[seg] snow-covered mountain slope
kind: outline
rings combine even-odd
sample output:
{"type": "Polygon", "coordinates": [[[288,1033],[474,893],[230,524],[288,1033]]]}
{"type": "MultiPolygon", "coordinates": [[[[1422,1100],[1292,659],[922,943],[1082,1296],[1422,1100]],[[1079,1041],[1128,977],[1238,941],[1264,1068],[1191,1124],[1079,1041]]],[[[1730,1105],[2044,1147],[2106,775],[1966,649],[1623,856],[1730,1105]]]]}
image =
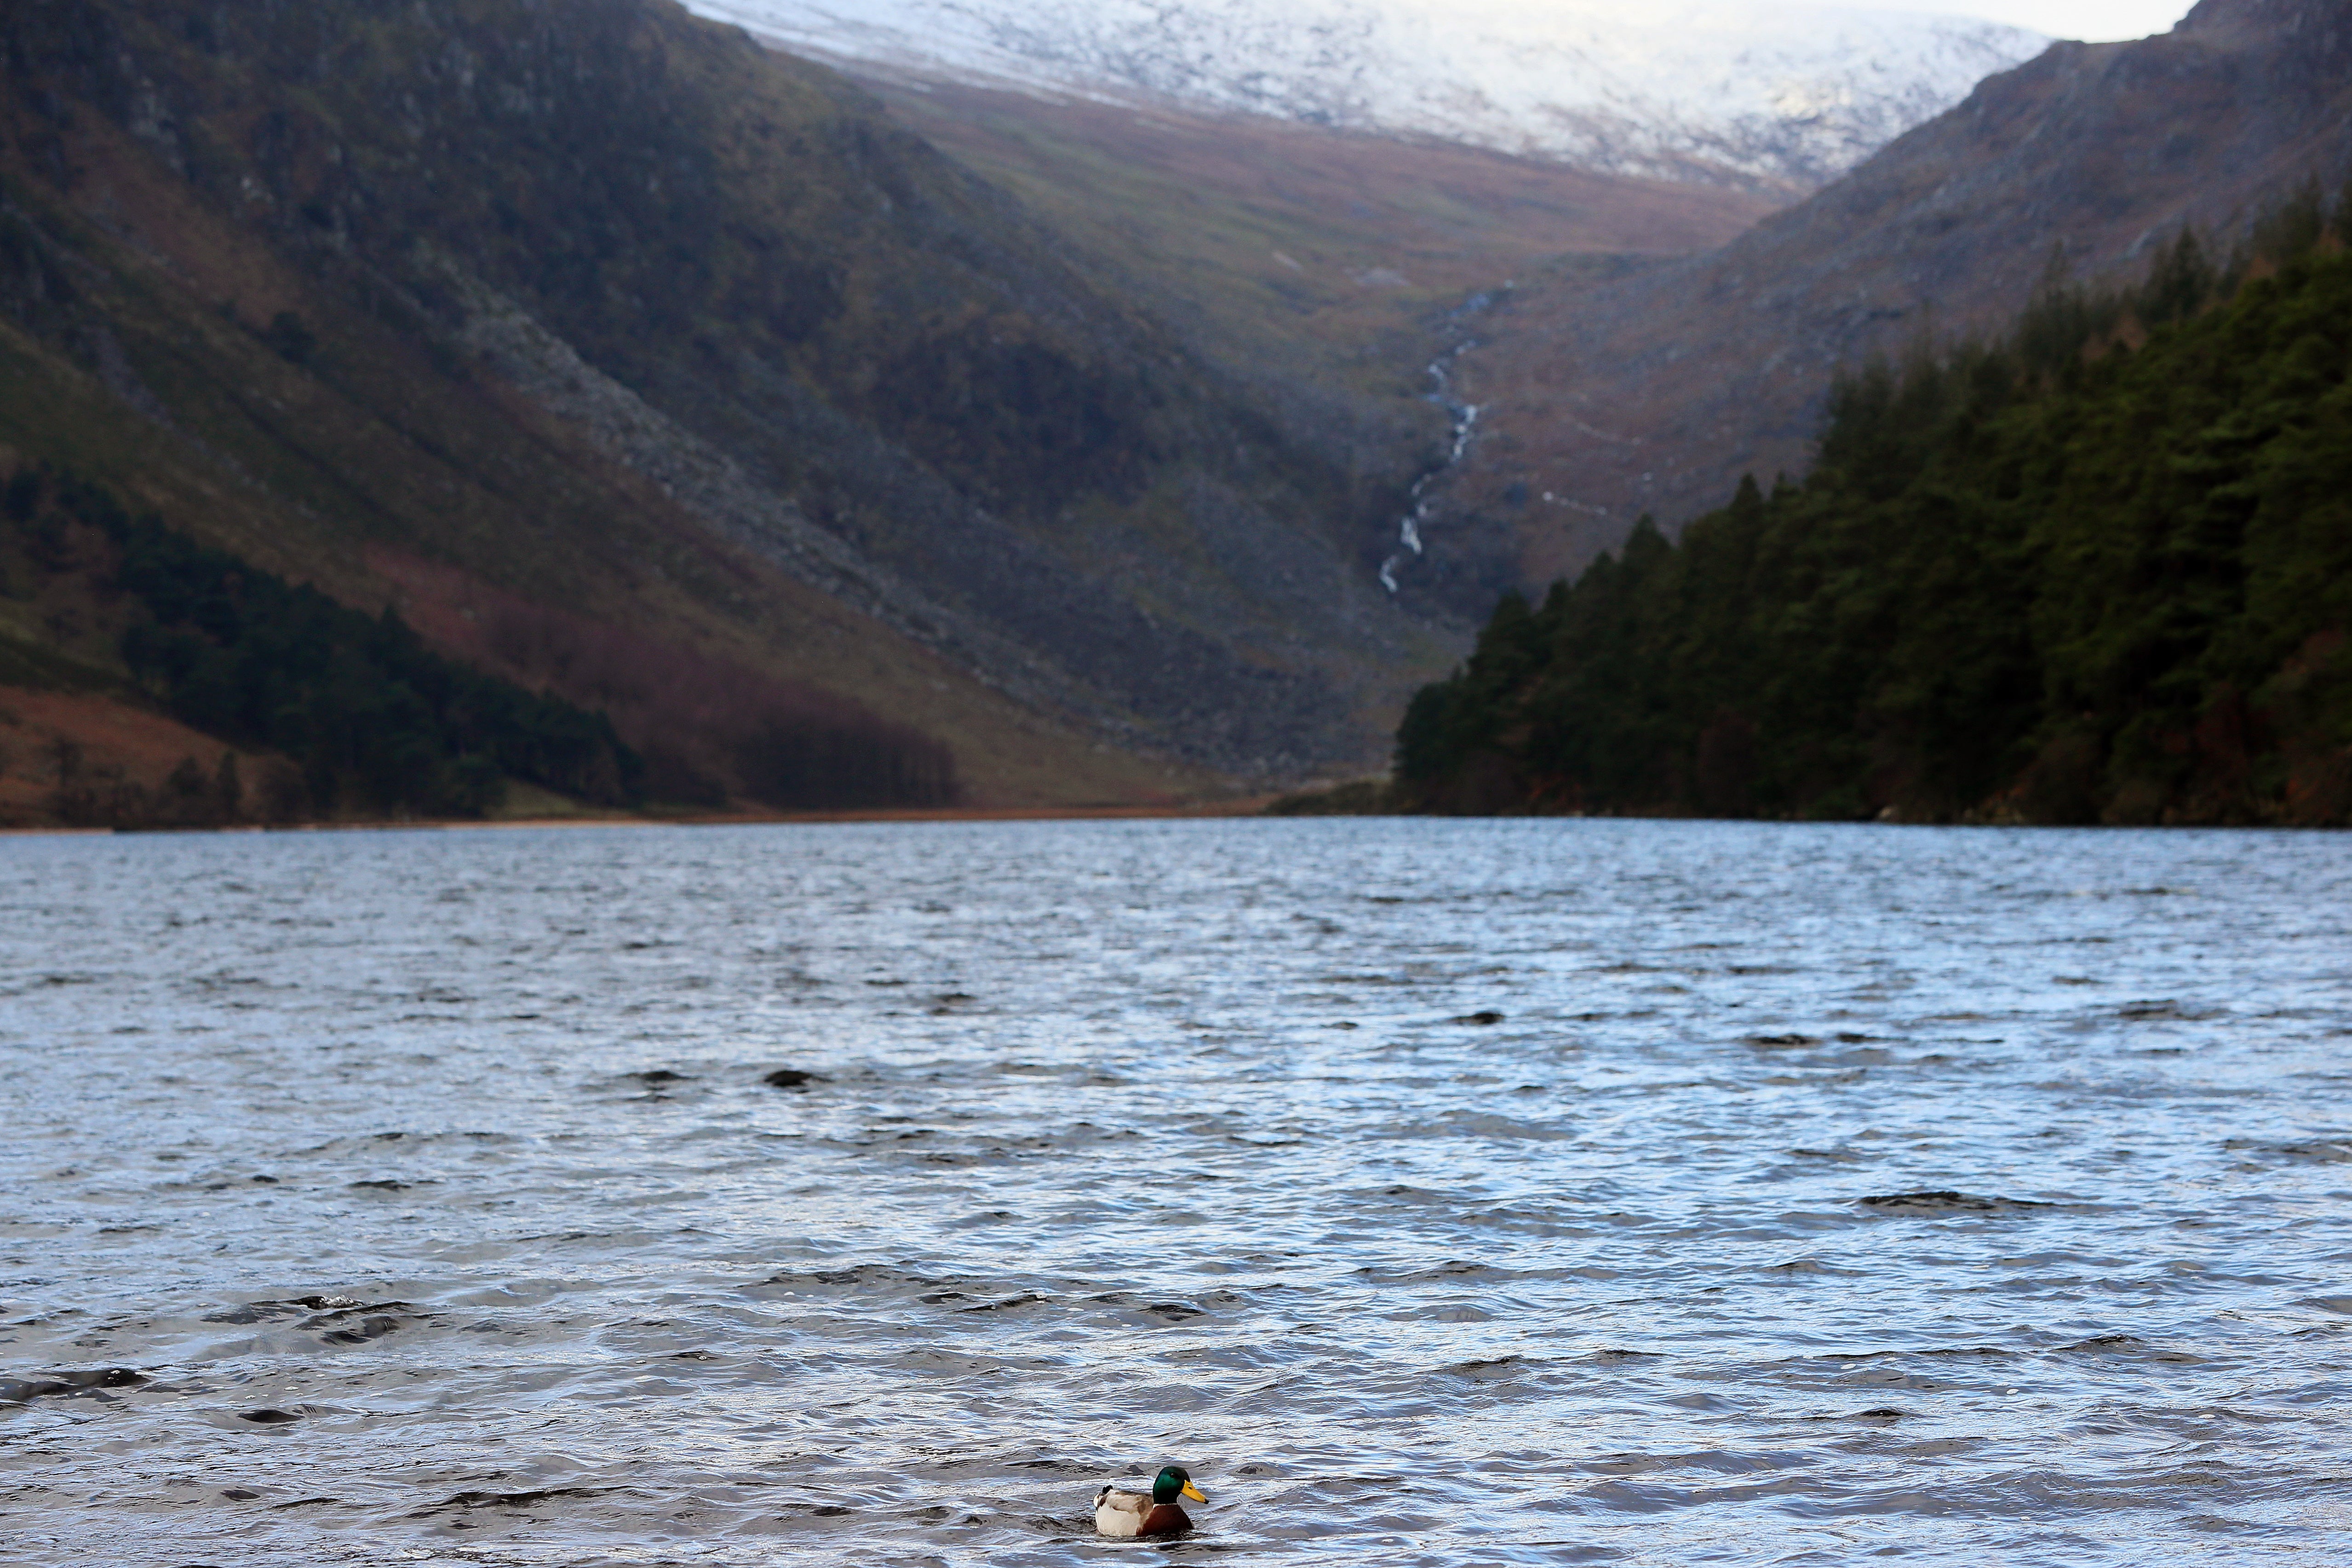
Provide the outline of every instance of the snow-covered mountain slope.
{"type": "Polygon", "coordinates": [[[2038,54],[2049,40],[2021,28],[1961,18],[1815,6],[1747,4],[1633,5],[1617,0],[686,0],[693,10],[737,23],[787,47],[849,63],[1026,89],[1131,97],[1388,133],[1441,138],[1621,173],[1818,184],[1963,97],[1979,78],[2038,54]]]}

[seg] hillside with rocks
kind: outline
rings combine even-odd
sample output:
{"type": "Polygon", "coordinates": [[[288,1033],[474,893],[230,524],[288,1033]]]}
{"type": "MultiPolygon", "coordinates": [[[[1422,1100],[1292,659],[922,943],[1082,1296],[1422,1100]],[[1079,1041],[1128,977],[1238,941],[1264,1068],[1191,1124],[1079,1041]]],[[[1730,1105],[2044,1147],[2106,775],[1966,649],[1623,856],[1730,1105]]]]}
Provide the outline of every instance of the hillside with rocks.
{"type": "Polygon", "coordinates": [[[978,800],[1129,799],[1343,764],[1377,752],[1383,705],[1445,645],[1391,603],[1369,570],[1421,456],[1411,421],[1360,429],[1346,404],[1282,409],[1205,361],[1145,307],[1090,279],[1058,235],[908,131],[855,85],[656,0],[586,0],[554,12],[514,0],[473,0],[386,16],[361,4],[226,10],[168,0],[42,0],[13,13],[0,141],[0,437],[13,466],[43,463],[112,487],[197,538],[370,612],[388,604],[466,657],[614,712],[676,706],[623,667],[734,671],[700,686],[753,693],[723,722],[744,732],[844,702],[948,745],[978,800]],[[659,655],[619,661],[595,653],[616,640],[659,655]]]}

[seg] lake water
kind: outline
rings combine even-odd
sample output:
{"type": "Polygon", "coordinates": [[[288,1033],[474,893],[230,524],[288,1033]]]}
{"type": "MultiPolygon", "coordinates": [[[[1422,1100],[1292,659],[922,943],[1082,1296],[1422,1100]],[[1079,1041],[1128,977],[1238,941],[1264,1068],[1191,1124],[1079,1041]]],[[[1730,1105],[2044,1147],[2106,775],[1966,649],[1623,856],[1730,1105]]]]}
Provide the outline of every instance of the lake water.
{"type": "Polygon", "coordinates": [[[1055,1564],[1157,1561],[1265,1563],[2346,1563],[2352,1523],[2352,835],[1965,831],[1580,821],[1230,821],[0,840],[0,1557],[13,1564],[1055,1564]],[[1181,1460],[1213,1499],[1181,1545],[1111,1544],[1090,1533],[1094,1489],[1181,1460]]]}

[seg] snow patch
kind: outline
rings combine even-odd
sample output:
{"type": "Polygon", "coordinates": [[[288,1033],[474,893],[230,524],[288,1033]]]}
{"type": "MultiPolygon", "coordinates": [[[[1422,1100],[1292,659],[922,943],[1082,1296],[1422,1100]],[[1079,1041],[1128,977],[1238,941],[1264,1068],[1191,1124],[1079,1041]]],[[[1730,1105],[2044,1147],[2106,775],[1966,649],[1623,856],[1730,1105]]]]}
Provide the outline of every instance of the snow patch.
{"type": "Polygon", "coordinates": [[[2026,29],[1980,20],[1857,9],[1747,4],[1627,6],[1619,0],[687,0],[692,8],[805,53],[1028,90],[1152,99],[1391,134],[1438,137],[1613,172],[1678,178],[1742,176],[1813,185],[1836,176],[1892,138],[1959,101],[1979,79],[2037,55],[2050,40],[2026,29]]]}

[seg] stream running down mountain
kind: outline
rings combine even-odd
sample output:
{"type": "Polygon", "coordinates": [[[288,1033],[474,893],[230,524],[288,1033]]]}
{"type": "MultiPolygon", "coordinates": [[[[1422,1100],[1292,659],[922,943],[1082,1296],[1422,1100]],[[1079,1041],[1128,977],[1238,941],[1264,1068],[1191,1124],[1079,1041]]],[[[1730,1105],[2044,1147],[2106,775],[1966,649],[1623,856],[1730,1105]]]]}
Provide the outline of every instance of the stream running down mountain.
{"type": "MultiPolygon", "coordinates": [[[[1453,392],[1453,369],[1463,355],[1480,345],[1477,339],[1465,337],[1431,362],[1426,371],[1433,385],[1423,399],[1445,411],[1451,423],[1450,442],[1444,460],[1418,477],[1410,493],[1410,507],[1400,523],[1399,548],[1384,559],[1378,573],[1381,583],[1393,596],[1401,588],[1395,573],[1410,555],[1417,558],[1426,553],[1421,527],[1430,519],[1432,485],[1459,466],[1471,449],[1481,408],[1458,399],[1453,392]]],[[[1451,320],[1473,319],[1491,307],[1493,296],[1480,293],[1454,313],[1451,320]]]]}
{"type": "Polygon", "coordinates": [[[2314,1564],[2342,1562],[2352,1307],[2352,836],[2249,832],[2019,831],[1603,821],[1254,820],[0,839],[0,1554],[15,1568],[380,1565],[1057,1565],[1156,1561],[1090,1532],[1095,1487],[1181,1460],[1212,1499],[1174,1562],[1361,1564],[2314,1564]]]}

